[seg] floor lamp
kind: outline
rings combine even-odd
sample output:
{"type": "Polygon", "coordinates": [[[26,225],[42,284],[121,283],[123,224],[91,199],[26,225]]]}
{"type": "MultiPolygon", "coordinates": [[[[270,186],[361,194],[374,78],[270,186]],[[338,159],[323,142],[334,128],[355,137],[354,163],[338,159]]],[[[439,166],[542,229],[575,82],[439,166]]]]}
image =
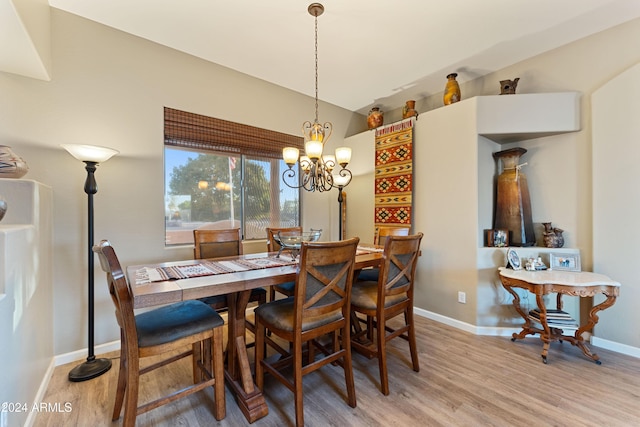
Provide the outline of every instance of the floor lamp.
{"type": "Polygon", "coordinates": [[[94,175],[97,165],[106,161],[119,152],[110,148],[86,145],[71,144],[60,145],[77,159],[85,163],[87,174],[84,190],[88,197],[88,356],[85,362],[73,368],[68,375],[69,380],[75,382],[85,381],[99,376],[111,369],[111,360],[102,358],[96,359],[94,352],[94,255],[92,248],[94,241],[93,202],[93,195],[97,193],[98,188],[94,175]]]}

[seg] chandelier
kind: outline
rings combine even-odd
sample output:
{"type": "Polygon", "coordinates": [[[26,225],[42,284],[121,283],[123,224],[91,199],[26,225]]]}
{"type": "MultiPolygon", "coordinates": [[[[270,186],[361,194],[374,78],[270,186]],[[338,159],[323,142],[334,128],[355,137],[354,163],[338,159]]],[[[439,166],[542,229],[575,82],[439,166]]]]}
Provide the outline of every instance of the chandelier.
{"type": "Polygon", "coordinates": [[[313,123],[307,121],[303,123],[302,130],[305,140],[305,155],[300,156],[299,150],[294,147],[283,147],[283,158],[289,169],[285,170],[282,175],[284,183],[291,188],[302,188],[307,191],[327,191],[337,187],[340,191],[339,200],[342,195],[342,189],[350,183],[352,176],[351,172],[346,168],[351,158],[351,147],[340,147],[335,150],[335,154],[323,154],[324,145],[330,137],[333,129],[331,122],[321,124],[318,120],[318,28],[317,19],[324,11],[324,6],[319,3],[312,3],[308,8],[308,12],[315,17],[315,119],[313,123]],[[301,176],[297,176],[296,170],[292,167],[298,162],[301,176]],[[340,164],[340,170],[334,173],[335,166],[340,164]]]}

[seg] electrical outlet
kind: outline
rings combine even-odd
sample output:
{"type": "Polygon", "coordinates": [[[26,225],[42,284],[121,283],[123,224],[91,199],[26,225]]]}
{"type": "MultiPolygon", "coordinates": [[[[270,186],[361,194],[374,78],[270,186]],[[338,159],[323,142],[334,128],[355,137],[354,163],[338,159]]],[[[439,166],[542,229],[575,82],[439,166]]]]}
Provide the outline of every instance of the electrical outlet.
{"type": "Polygon", "coordinates": [[[466,302],[466,293],[461,291],[459,291],[458,294],[458,302],[461,303],[465,304],[466,302]]]}

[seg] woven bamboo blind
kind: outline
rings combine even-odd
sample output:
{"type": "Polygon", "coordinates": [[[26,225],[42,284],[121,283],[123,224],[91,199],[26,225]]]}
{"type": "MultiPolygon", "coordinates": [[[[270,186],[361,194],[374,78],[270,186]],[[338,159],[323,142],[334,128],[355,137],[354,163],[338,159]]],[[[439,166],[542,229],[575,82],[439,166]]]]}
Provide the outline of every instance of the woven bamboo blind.
{"type": "Polygon", "coordinates": [[[248,156],[274,158],[278,159],[282,158],[282,148],[292,146],[303,150],[303,138],[260,128],[164,107],[164,133],[165,145],[202,150],[208,150],[232,154],[243,154],[248,156]]]}

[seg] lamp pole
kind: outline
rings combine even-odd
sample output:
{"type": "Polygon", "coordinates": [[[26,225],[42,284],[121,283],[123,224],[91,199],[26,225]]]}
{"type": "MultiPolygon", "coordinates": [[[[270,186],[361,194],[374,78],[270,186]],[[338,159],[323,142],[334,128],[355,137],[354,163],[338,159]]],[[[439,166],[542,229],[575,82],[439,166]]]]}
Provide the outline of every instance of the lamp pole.
{"type": "Polygon", "coordinates": [[[339,193],[338,197],[339,209],[339,236],[338,240],[342,240],[344,239],[343,232],[343,207],[342,209],[343,201],[343,187],[341,184],[338,188],[339,193]]]}
{"type": "Polygon", "coordinates": [[[87,195],[88,235],[88,319],[88,356],[85,362],[73,368],[69,373],[68,377],[71,382],[79,382],[89,380],[97,377],[108,371],[111,367],[111,360],[104,358],[96,358],[94,352],[94,255],[92,249],[94,242],[94,212],[93,197],[97,192],[98,188],[94,175],[98,164],[107,160],[118,152],[108,148],[82,145],[67,144],[63,146],[71,155],[84,162],[87,175],[84,186],[84,190],[87,195]]]}

